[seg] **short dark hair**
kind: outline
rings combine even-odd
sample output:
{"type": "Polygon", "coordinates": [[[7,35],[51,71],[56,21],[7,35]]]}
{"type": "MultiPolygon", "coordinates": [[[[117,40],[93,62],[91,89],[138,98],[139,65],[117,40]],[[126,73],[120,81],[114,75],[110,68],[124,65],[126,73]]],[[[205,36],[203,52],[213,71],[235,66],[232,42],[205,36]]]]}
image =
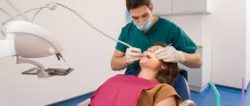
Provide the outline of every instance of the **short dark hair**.
{"type": "Polygon", "coordinates": [[[150,5],[151,1],[149,0],[126,0],[126,5],[128,12],[130,9],[134,9],[145,5],[145,6],[150,7],[150,5]]]}

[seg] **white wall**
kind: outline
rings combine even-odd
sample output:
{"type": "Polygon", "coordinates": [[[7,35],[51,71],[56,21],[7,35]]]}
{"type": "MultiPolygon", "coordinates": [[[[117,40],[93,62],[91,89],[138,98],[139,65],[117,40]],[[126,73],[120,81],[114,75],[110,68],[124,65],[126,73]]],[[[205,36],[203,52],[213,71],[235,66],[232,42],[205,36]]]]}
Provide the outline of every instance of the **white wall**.
{"type": "Polygon", "coordinates": [[[246,61],[247,59],[246,64],[246,77],[247,83],[250,79],[250,1],[248,0],[247,1],[246,5],[247,9],[247,13],[246,11],[247,15],[247,19],[246,17],[247,25],[246,29],[247,31],[247,35],[246,44],[247,48],[246,46],[247,50],[246,56],[247,55],[246,61]]]}
{"type": "Polygon", "coordinates": [[[232,87],[241,88],[241,79],[245,76],[246,72],[246,39],[246,4],[245,6],[246,0],[210,0],[211,4],[212,14],[204,18],[204,36],[209,36],[212,50],[212,81],[217,84],[224,85],[232,87]]]}
{"type": "Polygon", "coordinates": [[[187,16],[183,15],[179,16],[168,16],[167,18],[175,22],[182,27],[195,42],[203,46],[207,46],[211,48],[212,74],[212,81],[217,84],[222,85],[239,88],[241,88],[241,79],[246,76],[249,82],[250,76],[250,60],[249,54],[250,52],[249,47],[250,45],[249,40],[250,42],[249,36],[246,42],[247,35],[246,31],[250,29],[246,27],[246,4],[245,6],[247,0],[209,0],[209,9],[212,14],[206,15],[197,15],[187,16]]]}
{"type": "MultiPolygon", "coordinates": [[[[21,75],[20,73],[28,69],[34,67],[26,64],[19,65],[15,64],[15,57],[8,57],[0,58],[0,66],[1,70],[0,79],[1,86],[0,87],[0,102],[2,106],[12,106],[16,105],[23,106],[40,106],[77,96],[96,89],[99,85],[109,77],[116,73],[111,71],[110,64],[110,60],[116,43],[104,37],[100,34],[92,29],[84,23],[77,17],[63,8],[59,7],[56,11],[45,10],[40,13],[35,21],[37,23],[43,26],[55,34],[55,36],[62,44],[65,50],[63,53],[67,63],[58,62],[54,56],[52,57],[40,59],[35,59],[47,66],[56,67],[60,66],[67,67],[72,67],[76,69],[67,76],[47,78],[48,79],[40,79],[35,76],[29,76],[21,75]]],[[[107,1],[97,0],[60,0],[60,2],[76,10],[97,27],[106,33],[116,38],[118,37],[121,28],[124,24],[124,19],[125,1],[119,0],[111,0],[107,1]]],[[[32,9],[30,8],[41,6],[50,0],[12,0],[23,10],[32,9]]],[[[2,0],[1,0],[0,7],[5,8],[12,13],[16,13],[2,0]]],[[[0,22],[8,18],[0,13],[0,22]]]]}

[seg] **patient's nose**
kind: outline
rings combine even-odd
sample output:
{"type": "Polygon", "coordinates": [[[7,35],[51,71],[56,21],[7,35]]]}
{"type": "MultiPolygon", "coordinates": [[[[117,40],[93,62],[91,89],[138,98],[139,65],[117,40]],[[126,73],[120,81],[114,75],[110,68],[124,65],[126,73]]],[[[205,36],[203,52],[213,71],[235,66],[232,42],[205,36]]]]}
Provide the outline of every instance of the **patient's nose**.
{"type": "Polygon", "coordinates": [[[146,51],[153,53],[155,51],[151,48],[150,48],[146,51]]]}

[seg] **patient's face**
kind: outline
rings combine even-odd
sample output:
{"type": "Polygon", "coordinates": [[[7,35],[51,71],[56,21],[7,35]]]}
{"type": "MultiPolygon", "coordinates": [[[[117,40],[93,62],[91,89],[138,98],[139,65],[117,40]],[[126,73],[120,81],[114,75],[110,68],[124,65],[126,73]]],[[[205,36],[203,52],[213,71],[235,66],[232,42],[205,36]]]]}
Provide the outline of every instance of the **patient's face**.
{"type": "Polygon", "coordinates": [[[153,46],[151,47],[146,51],[143,53],[143,57],[141,58],[140,63],[141,68],[148,68],[156,70],[160,70],[159,69],[163,63],[161,62],[163,61],[161,61],[154,56],[154,52],[159,49],[164,47],[161,46],[153,46]]]}

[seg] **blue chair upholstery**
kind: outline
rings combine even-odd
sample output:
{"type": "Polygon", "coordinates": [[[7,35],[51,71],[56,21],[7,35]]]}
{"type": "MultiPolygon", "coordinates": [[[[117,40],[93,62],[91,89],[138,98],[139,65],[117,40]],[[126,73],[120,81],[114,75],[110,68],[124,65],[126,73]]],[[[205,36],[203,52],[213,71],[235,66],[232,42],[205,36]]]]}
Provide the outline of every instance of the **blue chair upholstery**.
{"type": "Polygon", "coordinates": [[[177,92],[182,98],[182,100],[186,100],[191,99],[191,94],[187,81],[187,71],[183,70],[180,70],[179,74],[178,74],[175,82],[173,86],[177,92]]]}

